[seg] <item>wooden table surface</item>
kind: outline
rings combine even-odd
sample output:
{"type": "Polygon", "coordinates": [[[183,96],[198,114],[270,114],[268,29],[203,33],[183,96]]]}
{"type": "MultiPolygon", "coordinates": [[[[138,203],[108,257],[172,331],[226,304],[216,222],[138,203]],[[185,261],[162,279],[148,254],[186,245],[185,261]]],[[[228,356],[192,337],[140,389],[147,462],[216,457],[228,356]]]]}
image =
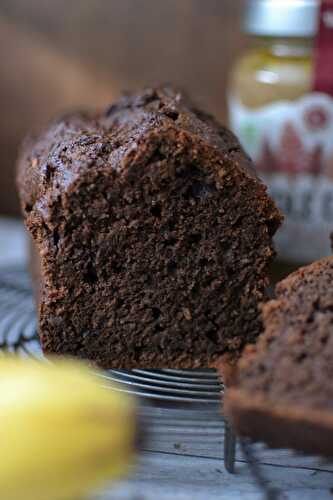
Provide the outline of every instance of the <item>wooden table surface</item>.
{"type": "MultiPolygon", "coordinates": [[[[94,500],[199,500],[232,499],[258,500],[264,498],[241,453],[237,449],[236,472],[232,475],[225,471],[223,461],[224,426],[217,407],[213,405],[198,409],[189,406],[180,408],[162,407],[146,403],[141,405],[141,412],[148,431],[147,439],[130,478],[94,496],[94,500]]],[[[261,470],[269,484],[283,492],[281,498],[286,499],[311,500],[333,500],[333,464],[326,463],[317,458],[298,456],[286,450],[269,450],[257,445],[256,453],[260,463],[261,470]]],[[[14,220],[0,219],[0,266],[23,265],[26,259],[26,243],[21,224],[14,220]]]]}

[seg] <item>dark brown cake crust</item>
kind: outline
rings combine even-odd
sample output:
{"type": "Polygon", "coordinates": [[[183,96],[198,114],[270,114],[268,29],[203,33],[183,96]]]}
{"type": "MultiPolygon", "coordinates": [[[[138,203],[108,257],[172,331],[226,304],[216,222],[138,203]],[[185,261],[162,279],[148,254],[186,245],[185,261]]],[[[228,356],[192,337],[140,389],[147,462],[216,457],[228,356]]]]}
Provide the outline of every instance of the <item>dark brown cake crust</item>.
{"type": "Polygon", "coordinates": [[[226,408],[238,432],[257,440],[264,441],[274,447],[291,447],[304,452],[333,456],[333,264],[333,257],[329,257],[299,270],[280,283],[276,290],[277,298],[263,306],[263,318],[265,331],[256,344],[246,349],[239,363],[237,380],[226,396],[226,408]]]}
{"type": "Polygon", "coordinates": [[[266,192],[266,188],[254,175],[251,164],[233,135],[207,115],[197,110],[178,92],[164,88],[148,90],[141,94],[123,98],[105,112],[94,117],[77,114],[55,123],[35,141],[25,145],[19,162],[18,185],[24,217],[41,259],[41,291],[39,317],[39,330],[44,352],[76,355],[108,368],[161,367],[191,368],[212,365],[223,353],[237,354],[245,343],[253,341],[261,330],[257,304],[263,300],[267,279],[267,268],[273,256],[271,239],[281,221],[281,216],[266,192]]]}

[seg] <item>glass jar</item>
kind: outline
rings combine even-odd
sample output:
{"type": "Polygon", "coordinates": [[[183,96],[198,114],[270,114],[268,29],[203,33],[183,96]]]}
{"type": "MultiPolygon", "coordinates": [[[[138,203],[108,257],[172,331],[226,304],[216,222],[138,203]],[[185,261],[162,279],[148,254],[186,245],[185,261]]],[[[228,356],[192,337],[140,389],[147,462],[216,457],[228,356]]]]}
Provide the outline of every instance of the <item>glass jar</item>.
{"type": "MultiPolygon", "coordinates": [[[[298,38],[260,37],[252,37],[251,46],[247,52],[240,57],[233,69],[230,80],[230,98],[236,98],[248,109],[256,110],[272,103],[285,100],[294,101],[311,91],[312,79],[312,68],[313,38],[298,38]]],[[[231,108],[231,119],[232,117],[232,106],[231,108]]]]}
{"type": "Polygon", "coordinates": [[[252,0],[247,4],[245,28],[251,36],[250,48],[237,61],[231,73],[228,96],[230,124],[245,149],[255,162],[259,175],[267,185],[270,193],[285,216],[285,221],[276,238],[278,256],[274,269],[274,278],[278,279],[298,267],[331,253],[329,235],[333,228],[333,97],[327,93],[327,79],[325,74],[325,92],[318,74],[316,55],[318,51],[318,20],[325,11],[326,3],[313,0],[252,0]]]}

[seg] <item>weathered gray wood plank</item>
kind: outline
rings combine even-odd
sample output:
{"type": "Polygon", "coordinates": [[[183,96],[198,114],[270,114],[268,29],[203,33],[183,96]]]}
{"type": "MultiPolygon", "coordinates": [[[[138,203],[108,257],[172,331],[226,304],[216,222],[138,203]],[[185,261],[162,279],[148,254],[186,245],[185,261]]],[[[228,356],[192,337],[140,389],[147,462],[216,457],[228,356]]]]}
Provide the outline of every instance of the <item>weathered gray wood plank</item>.
{"type": "MultiPolygon", "coordinates": [[[[200,457],[223,459],[224,425],[217,409],[212,411],[196,411],[189,409],[174,409],[166,408],[162,409],[145,407],[143,411],[146,426],[149,431],[147,441],[144,447],[145,451],[161,452],[200,457]]],[[[326,463],[319,457],[307,457],[298,455],[289,450],[272,450],[260,445],[255,446],[260,463],[293,467],[300,467],[314,469],[333,471],[333,463],[326,463]]],[[[241,458],[240,450],[237,450],[237,459],[241,458]]]]}
{"type": "MultiPolygon", "coordinates": [[[[144,453],[141,457],[137,469],[129,480],[96,496],[97,500],[180,500],[235,499],[258,500],[262,498],[262,494],[251,475],[246,464],[242,463],[237,463],[237,475],[231,475],[225,472],[219,461],[215,459],[207,459],[156,453],[144,453]]],[[[319,472],[297,468],[290,470],[276,466],[264,466],[265,472],[271,486],[281,488],[285,493],[285,499],[292,500],[300,499],[305,500],[332,500],[330,489],[333,485],[333,474],[329,472],[319,472]]]]}

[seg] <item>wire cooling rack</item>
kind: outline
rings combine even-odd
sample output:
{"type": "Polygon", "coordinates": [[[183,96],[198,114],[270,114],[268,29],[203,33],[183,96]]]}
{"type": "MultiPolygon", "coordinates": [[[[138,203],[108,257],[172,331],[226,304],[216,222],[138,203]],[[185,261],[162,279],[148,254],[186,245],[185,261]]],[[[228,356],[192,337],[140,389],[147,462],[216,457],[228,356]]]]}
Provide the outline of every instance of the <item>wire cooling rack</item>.
{"type": "MultiPolygon", "coordinates": [[[[224,388],[215,370],[175,370],[171,369],[157,370],[149,370],[137,369],[132,371],[116,370],[105,371],[102,376],[105,383],[114,381],[118,382],[120,389],[134,394],[155,407],[165,409],[171,408],[186,409],[190,412],[191,418],[196,415],[207,415],[207,423],[210,416],[214,419],[219,418],[221,422],[221,430],[224,434],[224,462],[226,469],[230,472],[234,472],[235,452],[235,440],[232,431],[223,418],[219,417],[224,388]]],[[[17,268],[0,269],[0,352],[14,352],[22,356],[28,356],[42,359],[43,357],[36,330],[36,313],[29,276],[25,269],[17,268]]]]}

